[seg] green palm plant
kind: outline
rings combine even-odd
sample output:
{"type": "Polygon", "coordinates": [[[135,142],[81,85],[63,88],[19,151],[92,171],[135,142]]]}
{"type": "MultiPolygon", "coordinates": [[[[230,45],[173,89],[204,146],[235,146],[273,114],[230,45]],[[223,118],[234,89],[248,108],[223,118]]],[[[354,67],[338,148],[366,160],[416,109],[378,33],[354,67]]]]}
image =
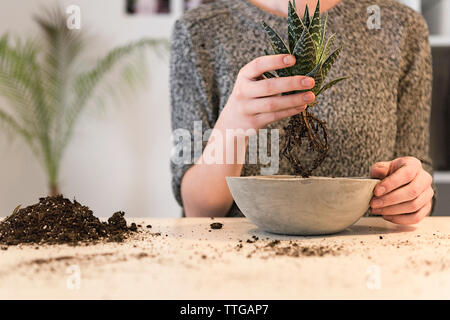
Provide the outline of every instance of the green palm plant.
{"type": "Polygon", "coordinates": [[[135,88],[136,84],[144,79],[145,70],[142,66],[144,49],[150,47],[161,49],[168,48],[168,41],[155,39],[143,39],[113,49],[88,70],[80,71],[82,64],[81,54],[85,51],[88,37],[82,31],[67,29],[65,13],[60,8],[47,11],[42,15],[34,17],[42,37],[35,39],[22,40],[18,37],[12,42],[8,33],[0,38],[0,93],[8,102],[8,108],[0,108],[0,124],[7,128],[10,134],[22,137],[45,169],[51,195],[59,194],[59,177],[61,162],[65,151],[74,133],[74,129],[81,115],[88,105],[97,104],[127,89],[135,88]]]}
{"type": "MultiPolygon", "coordinates": [[[[286,139],[283,149],[283,154],[289,161],[297,174],[306,177],[322,163],[328,153],[328,133],[326,124],[308,110],[317,104],[317,97],[330,88],[349,77],[342,77],[323,84],[331,68],[336,61],[342,49],[342,44],[332,52],[332,48],[336,37],[335,33],[326,40],[328,14],[322,17],[320,11],[320,1],[318,1],[314,14],[311,19],[307,3],[302,20],[298,15],[295,1],[288,3],[288,46],[282,39],[269,25],[262,21],[262,25],[269,38],[274,54],[293,54],[296,59],[295,66],[264,73],[265,78],[284,77],[298,75],[311,76],[315,81],[315,87],[311,90],[286,92],[282,95],[311,91],[316,95],[316,101],[310,105],[299,115],[292,116],[285,128],[286,139]],[[303,138],[309,138],[308,150],[318,153],[309,168],[302,164],[299,159],[299,152],[303,138]]],[[[265,50],[266,55],[270,54],[265,50]]]]}

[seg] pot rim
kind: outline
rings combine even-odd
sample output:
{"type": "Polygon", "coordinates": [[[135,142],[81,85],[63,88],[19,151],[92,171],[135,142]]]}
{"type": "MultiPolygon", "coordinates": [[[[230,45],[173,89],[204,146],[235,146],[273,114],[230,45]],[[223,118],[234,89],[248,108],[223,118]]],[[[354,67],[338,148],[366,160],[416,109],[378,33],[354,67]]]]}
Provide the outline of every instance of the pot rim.
{"type": "Polygon", "coordinates": [[[285,181],[289,181],[312,180],[320,180],[341,181],[381,181],[380,179],[364,177],[335,177],[315,176],[311,176],[307,178],[304,178],[300,176],[290,175],[269,175],[265,176],[229,176],[225,179],[240,180],[262,180],[285,181]]]}

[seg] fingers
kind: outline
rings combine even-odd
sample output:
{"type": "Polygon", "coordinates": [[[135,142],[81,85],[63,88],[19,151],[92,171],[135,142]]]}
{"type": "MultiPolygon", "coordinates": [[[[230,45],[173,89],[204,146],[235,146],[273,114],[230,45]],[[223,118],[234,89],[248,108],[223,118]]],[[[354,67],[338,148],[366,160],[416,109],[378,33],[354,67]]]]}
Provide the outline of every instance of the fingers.
{"type": "Polygon", "coordinates": [[[270,123],[278,121],[284,118],[286,118],[302,112],[305,109],[302,107],[295,107],[297,108],[292,108],[276,112],[262,113],[255,115],[256,120],[261,123],[265,126],[270,123]]]}
{"type": "Polygon", "coordinates": [[[309,90],[313,88],[315,84],[314,79],[310,77],[300,76],[291,76],[289,77],[280,77],[262,80],[255,81],[251,80],[244,81],[243,86],[243,90],[248,98],[254,98],[271,96],[287,92],[298,90],[309,90]]]}
{"type": "Polygon", "coordinates": [[[279,54],[277,55],[272,55],[262,56],[255,59],[251,61],[243,67],[240,71],[239,75],[245,78],[252,80],[257,78],[265,72],[271,71],[284,68],[289,67],[295,64],[295,58],[293,55],[285,54],[279,54]]]}
{"type": "Polygon", "coordinates": [[[314,94],[311,91],[306,93],[301,93],[282,96],[275,96],[271,97],[254,99],[250,101],[248,105],[246,105],[245,112],[250,115],[254,114],[271,112],[275,112],[295,107],[301,107],[301,111],[305,110],[307,105],[308,104],[313,102],[315,98],[314,94]]]}
{"type": "Polygon", "coordinates": [[[409,225],[418,223],[427,215],[428,215],[431,210],[431,200],[429,203],[424,206],[416,212],[408,214],[394,215],[395,216],[389,215],[383,216],[383,219],[393,223],[405,225],[409,225]]]}
{"type": "Polygon", "coordinates": [[[391,161],[389,172],[389,175],[385,178],[375,187],[374,192],[375,196],[379,197],[392,191],[412,181],[422,169],[421,163],[418,159],[410,157],[403,157],[391,161]]]}
{"type": "Polygon", "coordinates": [[[373,214],[379,214],[384,216],[387,215],[399,215],[407,213],[412,213],[417,211],[430,202],[434,194],[433,188],[429,187],[424,191],[418,197],[412,200],[393,205],[383,207],[374,209],[370,209],[373,214]]]}
{"type": "MultiPolygon", "coordinates": [[[[404,202],[410,201],[415,199],[431,186],[432,178],[430,174],[426,171],[422,170],[410,183],[404,186],[390,192],[380,197],[373,197],[370,204],[373,209],[378,208],[390,206],[404,202]]],[[[412,210],[414,211],[418,209],[412,210]]]]}
{"type": "Polygon", "coordinates": [[[370,176],[371,178],[380,179],[384,179],[387,175],[388,177],[390,166],[390,161],[387,161],[383,162],[378,162],[371,166],[370,171],[370,176]]]}
{"type": "Polygon", "coordinates": [[[374,188],[374,196],[370,204],[372,213],[382,215],[383,219],[398,224],[413,224],[417,223],[430,213],[432,200],[434,192],[431,186],[432,182],[432,178],[430,174],[423,169],[420,161],[413,157],[402,157],[389,162],[380,162],[373,165],[370,170],[371,177],[384,179],[374,188]]]}

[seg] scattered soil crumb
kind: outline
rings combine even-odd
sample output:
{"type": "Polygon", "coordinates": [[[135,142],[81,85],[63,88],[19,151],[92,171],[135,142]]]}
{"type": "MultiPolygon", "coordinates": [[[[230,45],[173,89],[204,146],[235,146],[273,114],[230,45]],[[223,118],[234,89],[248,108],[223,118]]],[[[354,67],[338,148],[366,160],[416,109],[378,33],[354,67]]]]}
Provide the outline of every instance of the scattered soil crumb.
{"type": "Polygon", "coordinates": [[[80,261],[87,261],[97,257],[105,257],[114,256],[114,253],[110,252],[105,252],[107,253],[102,253],[90,254],[82,256],[60,256],[48,258],[40,258],[34,259],[24,264],[27,265],[44,265],[59,262],[80,261]]]}
{"type": "Polygon", "coordinates": [[[269,247],[274,247],[279,244],[280,244],[280,240],[274,240],[272,241],[268,244],[266,245],[269,247]]]}
{"type": "Polygon", "coordinates": [[[146,252],[142,252],[136,255],[138,256],[135,256],[139,259],[141,259],[149,256],[148,255],[146,252]]]}
{"type": "Polygon", "coordinates": [[[73,256],[61,256],[59,257],[52,258],[46,259],[40,258],[32,260],[31,260],[29,264],[37,264],[39,265],[51,263],[55,261],[57,262],[60,261],[67,261],[75,259],[75,257],[73,256]]]}
{"type": "Polygon", "coordinates": [[[211,223],[210,226],[211,229],[222,229],[223,225],[222,223],[214,222],[216,223],[211,223]]]}
{"type": "MultiPolygon", "coordinates": [[[[343,246],[333,245],[312,245],[304,246],[292,241],[286,241],[274,240],[267,242],[261,242],[255,243],[258,237],[255,236],[255,238],[247,240],[247,243],[254,243],[255,248],[252,252],[248,253],[247,257],[250,258],[256,254],[262,254],[261,257],[266,259],[270,257],[279,256],[299,257],[304,256],[317,256],[319,257],[329,255],[337,256],[343,252],[344,248],[343,246]]],[[[243,247],[242,243],[238,243],[236,247],[237,251],[240,251],[243,247]]]]}
{"type": "Polygon", "coordinates": [[[101,222],[87,206],[83,206],[75,200],[73,202],[65,198],[61,194],[57,196],[40,198],[38,203],[21,209],[17,207],[14,212],[0,223],[0,244],[10,245],[29,244],[69,244],[76,245],[82,242],[89,244],[94,244],[101,240],[105,240],[115,242],[121,242],[126,238],[130,231],[136,231],[135,227],[128,228],[124,216],[125,213],[121,211],[114,213],[108,220],[108,222],[101,222]]]}
{"type": "Polygon", "coordinates": [[[333,248],[329,246],[318,245],[306,246],[300,246],[295,243],[291,246],[275,246],[275,254],[278,255],[295,257],[304,256],[318,256],[333,255],[337,255],[340,248],[333,248]]]}

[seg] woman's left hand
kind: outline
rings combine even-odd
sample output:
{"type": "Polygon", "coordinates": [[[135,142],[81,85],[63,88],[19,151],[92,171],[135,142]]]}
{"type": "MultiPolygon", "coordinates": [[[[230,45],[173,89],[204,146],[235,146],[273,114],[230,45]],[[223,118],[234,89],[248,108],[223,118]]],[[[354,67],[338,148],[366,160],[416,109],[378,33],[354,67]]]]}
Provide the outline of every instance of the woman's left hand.
{"type": "Polygon", "coordinates": [[[434,192],[431,186],[432,182],[432,176],[422,168],[422,164],[417,158],[411,157],[402,157],[391,161],[375,163],[370,169],[370,177],[383,180],[375,186],[374,195],[370,203],[372,213],[382,215],[383,219],[398,224],[414,224],[419,222],[430,213],[432,206],[432,199],[434,192]]]}

